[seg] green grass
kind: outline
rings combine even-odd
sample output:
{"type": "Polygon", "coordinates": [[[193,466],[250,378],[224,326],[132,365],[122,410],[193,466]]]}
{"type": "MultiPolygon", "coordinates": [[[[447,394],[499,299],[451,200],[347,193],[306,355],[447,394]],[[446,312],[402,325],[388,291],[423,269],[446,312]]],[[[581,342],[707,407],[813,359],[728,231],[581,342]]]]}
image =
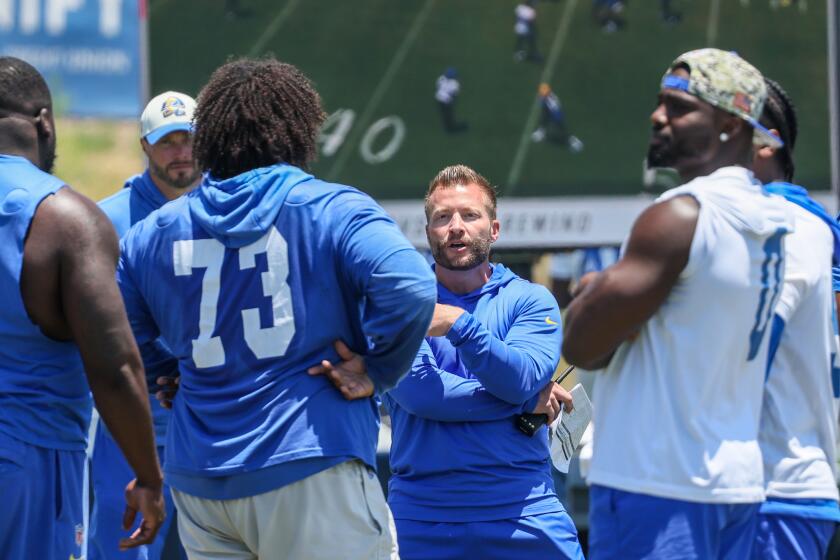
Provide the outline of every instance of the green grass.
{"type": "Polygon", "coordinates": [[[57,146],[56,175],[77,190],[97,201],[119,190],[123,185],[126,178],[143,170],[145,164],[139,142],[139,123],[132,121],[114,121],[60,118],[57,122],[57,146]]]}
{"type": "Polygon", "coordinates": [[[650,114],[663,70],[682,51],[707,45],[736,50],[786,87],[801,110],[797,158],[798,180],[813,190],[829,189],[825,3],[813,0],[804,14],[792,7],[771,11],[768,0],[752,0],[747,7],[735,0],[719,0],[719,17],[710,22],[712,0],[674,2],[685,13],[682,23],[669,28],[658,19],[659,1],[629,1],[626,30],[606,35],[591,20],[591,0],[544,0],[538,4],[538,38],[541,52],[548,57],[556,43],[554,64],[516,63],[513,59],[513,0],[241,0],[253,13],[247,17],[230,20],[223,13],[223,2],[152,0],[150,28],[153,90],[176,89],[196,94],[214,69],[232,56],[269,53],[298,66],[314,80],[328,112],[343,108],[355,111],[356,121],[340,150],[330,157],[322,156],[313,169],[319,176],[357,186],[379,198],[420,198],[427,182],[442,166],[459,161],[472,165],[507,192],[520,196],[633,194],[640,191],[642,161],[646,150],[650,114]],[[570,130],[585,142],[585,151],[576,155],[550,143],[531,143],[526,125],[534,105],[537,85],[546,76],[565,106],[570,130]],[[359,156],[359,144],[366,129],[376,120],[395,114],[405,123],[406,135],[397,153],[387,161],[372,166],[359,156]],[[448,66],[458,67],[462,88],[457,114],[470,125],[467,133],[445,135],[433,96],[434,80],[448,66]],[[185,41],[184,29],[195,30],[185,41]]]}

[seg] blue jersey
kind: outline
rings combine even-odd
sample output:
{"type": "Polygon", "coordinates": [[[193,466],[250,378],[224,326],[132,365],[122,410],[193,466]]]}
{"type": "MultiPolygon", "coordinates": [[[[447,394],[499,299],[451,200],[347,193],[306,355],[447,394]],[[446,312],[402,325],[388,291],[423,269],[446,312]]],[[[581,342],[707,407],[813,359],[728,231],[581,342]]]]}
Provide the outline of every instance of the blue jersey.
{"type": "MultiPolygon", "coordinates": [[[[114,225],[118,236],[122,238],[132,225],[145,218],[148,214],[164,205],[168,201],[153,182],[147,169],[145,173],[131,177],[126,182],[123,189],[115,194],[100,201],[99,205],[114,225]]],[[[155,380],[160,376],[177,375],[177,362],[168,350],[162,340],[159,338],[143,344],[139,347],[149,385],[152,387],[156,384],[155,380]]],[[[166,430],[170,414],[154,397],[150,401],[154,423],[157,445],[164,445],[166,430]]]]}
{"type": "Polygon", "coordinates": [[[542,97],[541,103],[545,118],[555,122],[562,122],[564,119],[564,112],[559,98],[552,92],[547,95],[542,97]]]}
{"type": "Polygon", "coordinates": [[[15,156],[0,155],[0,290],[3,300],[0,310],[0,391],[0,430],[27,443],[56,450],[84,450],[91,411],[91,398],[77,347],[73,342],[60,342],[47,338],[31,320],[25,309],[21,294],[20,279],[23,262],[24,241],[36,210],[41,201],[65,186],[62,181],[42,171],[26,159],[15,156]]]}
{"type": "Polygon", "coordinates": [[[500,264],[494,264],[491,278],[481,289],[459,296],[438,285],[438,302],[457,306],[466,310],[444,337],[431,337],[425,340],[408,376],[383,398],[391,413],[393,434],[389,502],[395,518],[436,522],[490,521],[564,511],[555,493],[550,468],[547,428],[543,425],[532,438],[516,429],[514,415],[533,410],[537,393],[549,382],[559,360],[562,336],[560,313],[554,297],[543,287],[523,280],[500,264]]]}
{"type": "Polygon", "coordinates": [[[436,286],[431,271],[394,223],[372,199],[353,188],[322,182],[294,167],[277,164],[221,181],[206,177],[198,189],[161,208],[131,229],[123,239],[118,276],[132,326],[140,344],[162,336],[179,363],[181,382],[167,436],[165,471],[172,487],[206,498],[229,499],[264,492],[310,475],[341,460],[356,458],[374,466],[379,413],[374,398],[346,401],[325,376],[308,376],[306,369],[324,360],[339,361],[332,344],[339,338],[365,357],[367,371],[379,391],[390,388],[407,372],[432,316],[436,286]]]}

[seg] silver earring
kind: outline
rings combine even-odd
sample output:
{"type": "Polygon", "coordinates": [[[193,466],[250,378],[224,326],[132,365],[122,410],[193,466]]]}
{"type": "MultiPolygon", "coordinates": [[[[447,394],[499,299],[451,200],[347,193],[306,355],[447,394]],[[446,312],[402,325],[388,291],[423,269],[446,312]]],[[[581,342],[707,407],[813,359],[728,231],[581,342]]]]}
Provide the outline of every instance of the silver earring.
{"type": "Polygon", "coordinates": [[[720,132],[719,138],[722,143],[724,143],[728,141],[730,137],[727,132],[722,132],[721,134],[720,132]]]}

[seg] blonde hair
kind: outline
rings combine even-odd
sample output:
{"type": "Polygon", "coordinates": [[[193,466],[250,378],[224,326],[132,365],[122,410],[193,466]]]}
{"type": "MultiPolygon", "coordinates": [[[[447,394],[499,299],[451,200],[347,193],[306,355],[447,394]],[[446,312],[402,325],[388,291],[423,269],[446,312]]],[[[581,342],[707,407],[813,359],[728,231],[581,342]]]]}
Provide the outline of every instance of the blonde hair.
{"type": "Polygon", "coordinates": [[[449,188],[459,185],[475,184],[483,191],[487,199],[486,208],[491,219],[495,219],[496,215],[497,199],[496,190],[489,182],[486,178],[468,166],[461,164],[449,166],[440,171],[432,180],[429,185],[425,197],[425,211],[427,220],[431,212],[430,199],[434,192],[441,188],[449,188]]]}

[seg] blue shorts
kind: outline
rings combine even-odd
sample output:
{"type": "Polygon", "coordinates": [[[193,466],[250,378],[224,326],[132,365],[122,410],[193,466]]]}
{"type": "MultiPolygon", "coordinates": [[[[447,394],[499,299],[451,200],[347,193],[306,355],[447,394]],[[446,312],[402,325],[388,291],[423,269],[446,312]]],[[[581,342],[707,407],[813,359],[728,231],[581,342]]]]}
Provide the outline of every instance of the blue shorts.
{"type": "Polygon", "coordinates": [[[765,514],[759,514],[759,519],[756,540],[753,550],[752,558],[758,560],[768,560],[821,559],[825,557],[828,547],[837,527],[837,522],[828,520],[811,519],[787,515],[765,514]]]}
{"type": "Polygon", "coordinates": [[[400,556],[404,560],[460,560],[466,558],[479,558],[483,560],[533,559],[540,558],[583,560],[584,556],[578,541],[576,528],[565,511],[512,519],[482,522],[442,523],[395,519],[400,556]]]}
{"type": "Polygon", "coordinates": [[[755,537],[759,504],[711,504],[682,501],[623,491],[595,485],[590,488],[590,519],[589,550],[590,560],[611,559],[626,560],[648,558],[681,560],[710,558],[740,560],[748,559],[755,537]]]}
{"type": "Polygon", "coordinates": [[[17,559],[62,560],[81,558],[84,533],[83,518],[83,495],[85,451],[60,451],[31,445],[0,432],[0,558],[17,559]]]}
{"type": "MultiPolygon", "coordinates": [[[[166,519],[153,543],[125,551],[120,551],[118,547],[119,540],[130,535],[139,524],[141,517],[139,513],[131,532],[122,529],[122,520],[125,507],[125,487],[134,478],[134,474],[112,436],[111,436],[100,420],[96,430],[91,466],[91,473],[94,501],[91,514],[88,547],[88,560],[160,560],[168,532],[175,516],[175,509],[168,485],[164,484],[164,498],[166,506],[166,519]]],[[[164,459],[164,447],[158,447],[159,458],[162,463],[164,459]]],[[[181,558],[187,558],[182,548],[181,558]]]]}

